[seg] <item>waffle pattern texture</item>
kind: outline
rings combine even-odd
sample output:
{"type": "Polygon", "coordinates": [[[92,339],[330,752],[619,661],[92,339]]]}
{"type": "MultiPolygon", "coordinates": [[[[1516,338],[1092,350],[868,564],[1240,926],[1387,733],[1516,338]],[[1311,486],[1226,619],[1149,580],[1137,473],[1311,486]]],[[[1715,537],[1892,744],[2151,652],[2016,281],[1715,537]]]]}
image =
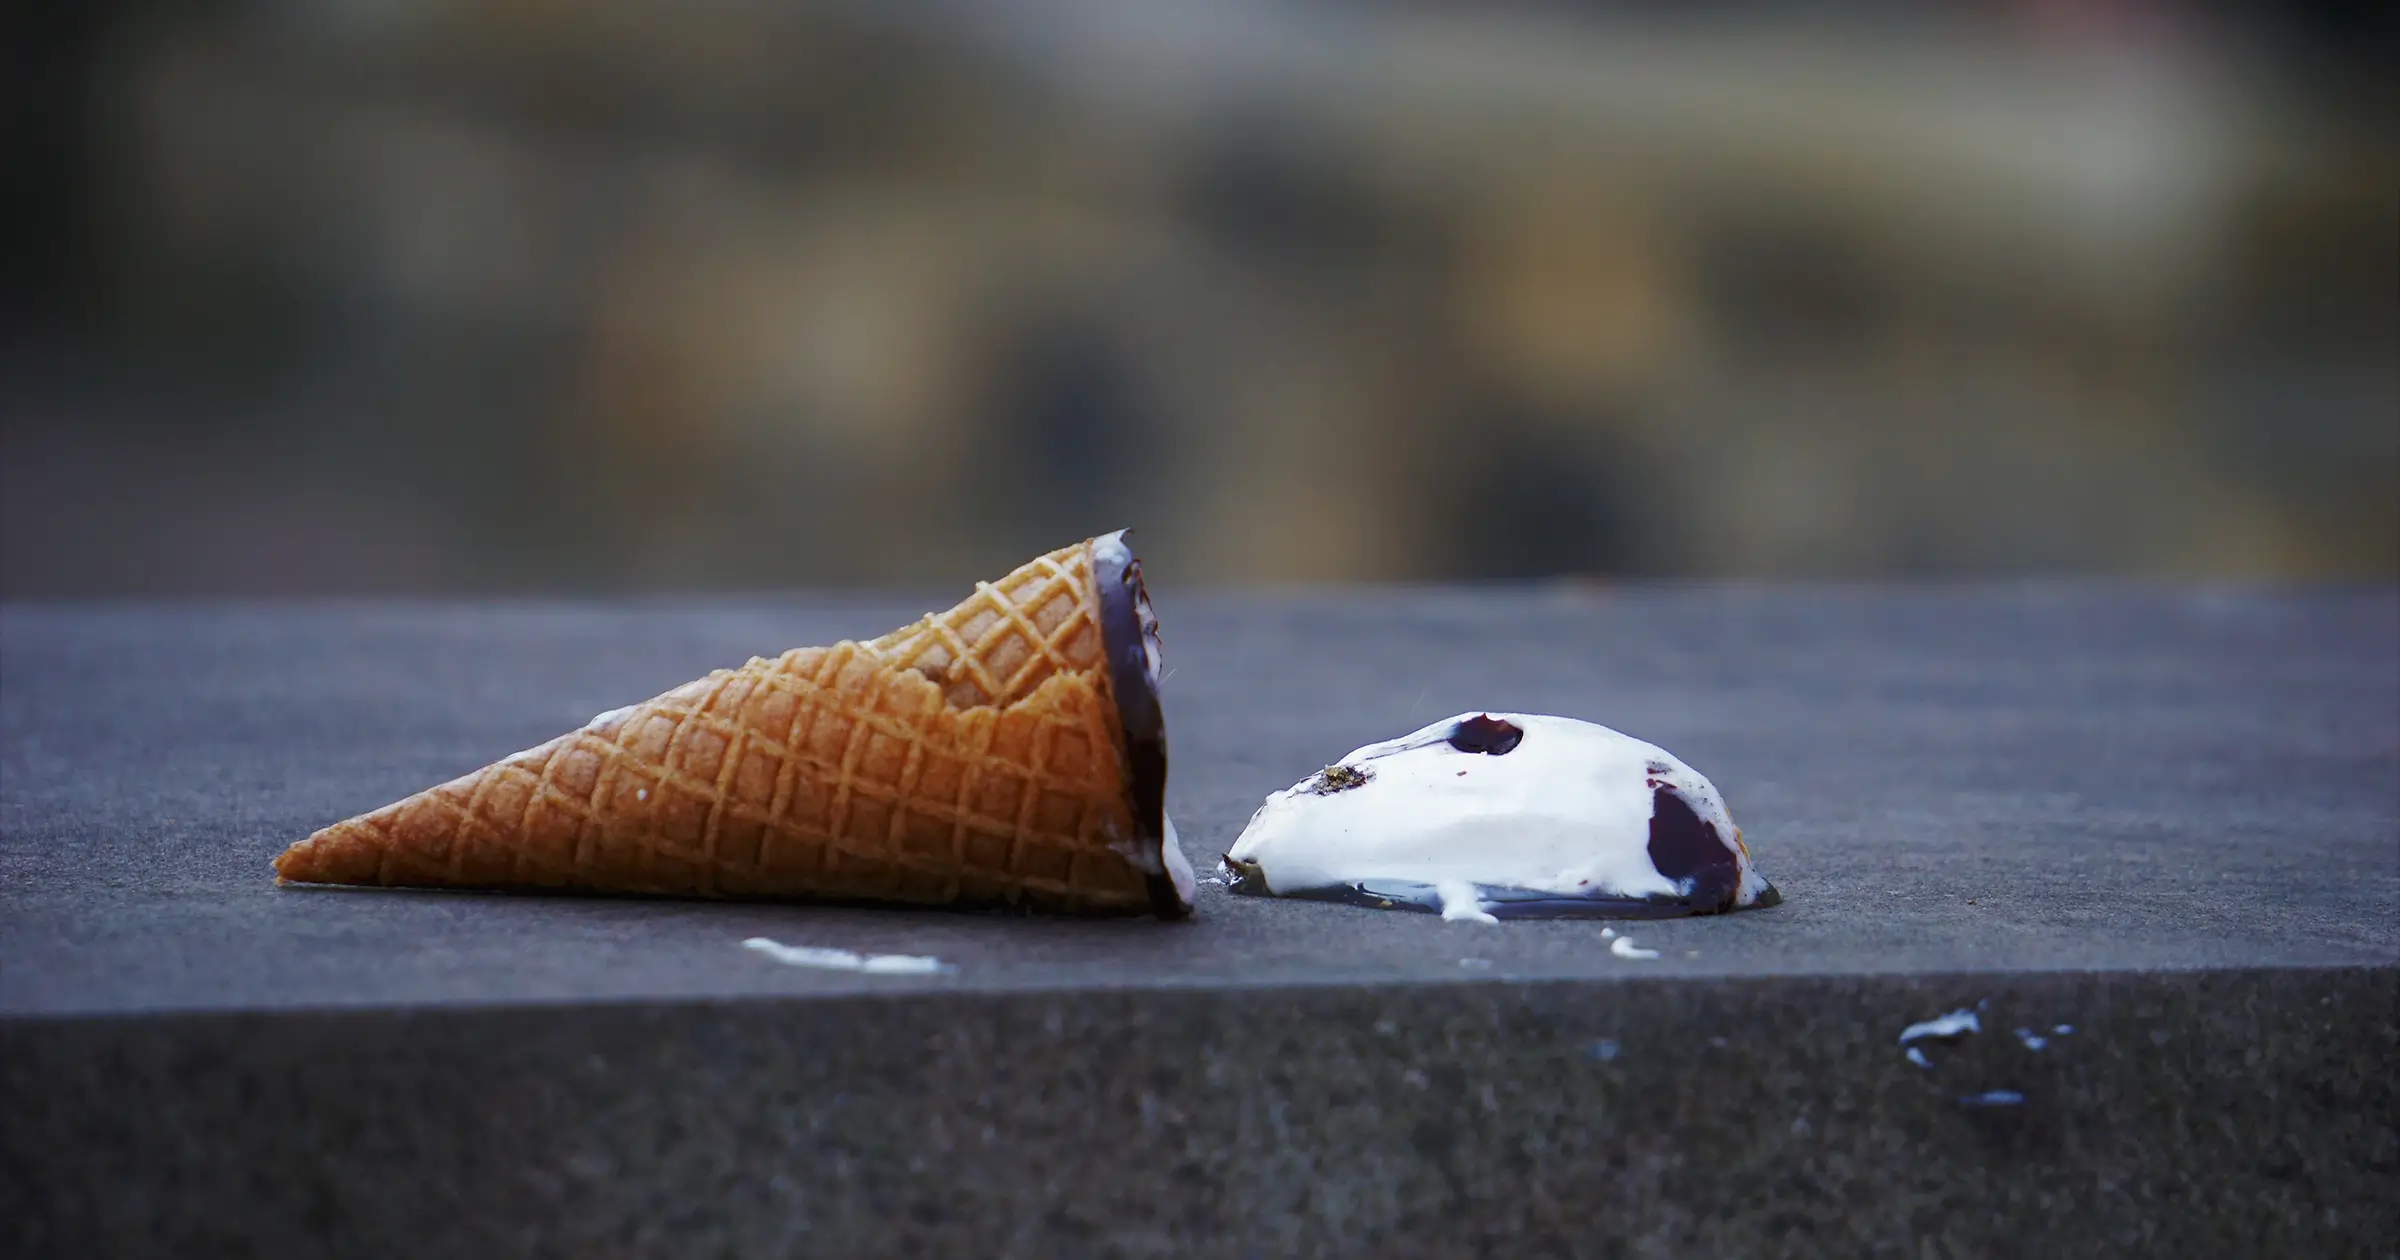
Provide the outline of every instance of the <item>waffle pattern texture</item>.
{"type": "Polygon", "coordinates": [[[954,606],[871,642],[798,649],[706,676],[460,778],[317,832],[276,859],[279,877],[297,883],[575,890],[662,895],[865,900],[935,905],[988,905],[1082,913],[1137,913],[1149,908],[1087,542],[1040,557],[954,606]]]}

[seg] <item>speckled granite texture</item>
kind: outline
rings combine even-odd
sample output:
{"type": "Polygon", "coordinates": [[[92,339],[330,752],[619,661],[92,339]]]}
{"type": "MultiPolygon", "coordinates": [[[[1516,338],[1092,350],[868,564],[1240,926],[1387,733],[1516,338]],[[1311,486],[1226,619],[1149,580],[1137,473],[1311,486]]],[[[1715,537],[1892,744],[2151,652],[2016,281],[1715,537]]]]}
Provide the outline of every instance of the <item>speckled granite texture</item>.
{"type": "Polygon", "coordinates": [[[945,597],[653,605],[8,606],[0,618],[0,1251],[12,1254],[1626,1255],[2400,1254],[2400,1094],[2400,600],[2391,592],[2126,591],[2103,588],[1395,592],[1178,599],[1165,588],[1173,810],[1195,862],[1211,861],[1260,798],[1356,745],[1467,707],[1569,712],[1663,743],[1716,780],[1788,903],[1773,910],[1632,928],[1659,961],[1614,958],[1594,923],[1481,925],[1205,892],[1195,923],[1086,923],[866,909],[275,889],[264,864],[288,840],[753,652],[881,631],[945,597]],[[747,937],[945,957],[956,972],[881,978],[783,967],[738,946],[747,937]],[[1902,1057],[1907,1026],[1965,1006],[1984,1031],[1902,1057]]]}

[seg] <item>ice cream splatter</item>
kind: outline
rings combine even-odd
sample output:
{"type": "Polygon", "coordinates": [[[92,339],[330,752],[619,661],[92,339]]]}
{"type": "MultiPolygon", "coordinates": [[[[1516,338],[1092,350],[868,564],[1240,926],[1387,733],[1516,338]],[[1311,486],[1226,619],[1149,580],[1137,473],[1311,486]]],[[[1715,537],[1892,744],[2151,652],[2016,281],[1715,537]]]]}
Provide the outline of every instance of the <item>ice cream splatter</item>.
{"type": "Polygon", "coordinates": [[[786,945],[765,937],[753,937],[742,941],[744,947],[787,965],[872,974],[918,975],[951,972],[956,968],[935,957],[903,955],[863,955],[843,949],[786,945]]]}
{"type": "Polygon", "coordinates": [[[1960,1096],[1957,1101],[1963,1106],[1974,1108],[2012,1107],[2023,1104],[2025,1097],[2020,1091],[2001,1089],[1995,1089],[1976,1094],[1960,1096]]]}
{"type": "Polygon", "coordinates": [[[1980,1018],[1975,1009],[1959,1008],[1934,1019],[1911,1024],[1900,1033],[1897,1043],[1904,1047],[1906,1060],[1922,1069],[1932,1069],[1934,1064],[1921,1047],[1912,1043],[1923,1040],[1950,1041],[1966,1035],[1980,1032],[1980,1018]]]}
{"type": "Polygon", "coordinates": [[[2014,1030],[2014,1034],[2021,1043],[2029,1050],[2038,1052],[2046,1048],[2049,1039],[2026,1028],[2021,1027],[2014,1030]]]}
{"type": "Polygon", "coordinates": [[[1980,1031],[1980,1020],[1975,1010],[1960,1008],[1934,1019],[1910,1025],[1899,1036],[1899,1043],[1904,1045],[1923,1038],[1950,1039],[1980,1031]]]}
{"type": "Polygon", "coordinates": [[[1660,951],[1638,947],[1630,937],[1619,936],[1612,941],[1610,953],[1619,958],[1641,960],[1653,960],[1661,957],[1660,951]]]}

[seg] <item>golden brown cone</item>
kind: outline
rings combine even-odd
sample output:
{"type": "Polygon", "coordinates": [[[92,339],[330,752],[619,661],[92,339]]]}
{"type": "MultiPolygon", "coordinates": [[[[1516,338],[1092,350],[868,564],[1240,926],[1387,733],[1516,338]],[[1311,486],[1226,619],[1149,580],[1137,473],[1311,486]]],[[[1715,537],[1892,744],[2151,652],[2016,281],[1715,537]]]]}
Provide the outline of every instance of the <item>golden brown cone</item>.
{"type": "Polygon", "coordinates": [[[1144,861],[1088,541],[1036,559],[952,608],[870,642],[798,649],[709,675],[458,779],[322,830],[289,848],[274,864],[283,880],[314,883],[573,890],[671,895],[850,899],[1108,913],[1154,909],[1155,852],[1144,861]]]}

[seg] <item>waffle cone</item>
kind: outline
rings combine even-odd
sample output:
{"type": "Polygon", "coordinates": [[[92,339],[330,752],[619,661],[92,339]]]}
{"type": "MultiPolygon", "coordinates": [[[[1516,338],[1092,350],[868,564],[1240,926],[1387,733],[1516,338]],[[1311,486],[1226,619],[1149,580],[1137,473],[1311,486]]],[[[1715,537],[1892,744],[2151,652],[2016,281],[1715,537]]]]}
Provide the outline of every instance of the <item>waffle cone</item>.
{"type": "Polygon", "coordinates": [[[553,890],[681,896],[858,900],[1096,913],[1189,913],[1190,873],[1164,830],[1164,737],[1155,697],[1156,639],[1137,565],[1114,534],[1043,555],[955,606],[874,640],[797,649],[708,675],[450,782],[321,830],[287,849],[274,864],[285,882],[553,890]]]}

